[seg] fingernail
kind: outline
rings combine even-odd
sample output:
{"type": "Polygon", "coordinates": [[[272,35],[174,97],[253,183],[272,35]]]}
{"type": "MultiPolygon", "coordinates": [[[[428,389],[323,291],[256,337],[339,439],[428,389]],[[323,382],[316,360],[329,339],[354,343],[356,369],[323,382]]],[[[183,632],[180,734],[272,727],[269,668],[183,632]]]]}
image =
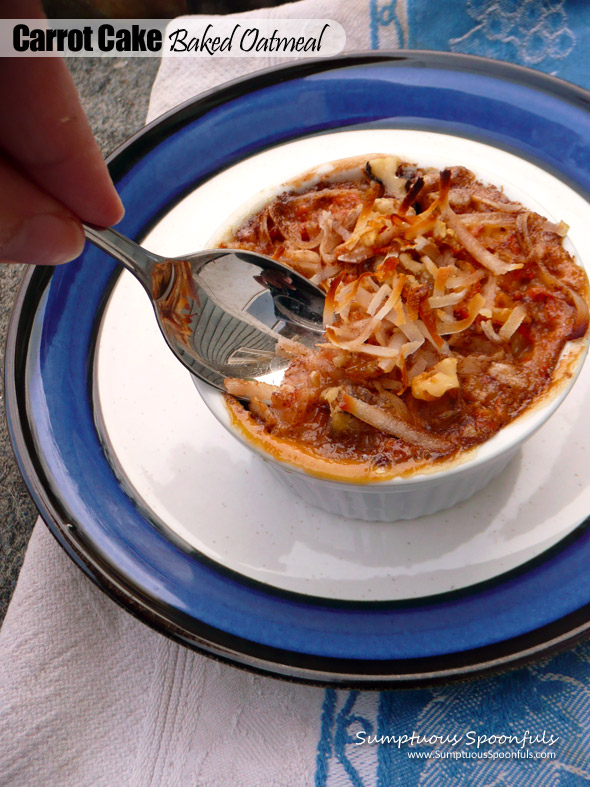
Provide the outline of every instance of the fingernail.
{"type": "Polygon", "coordinates": [[[117,218],[113,223],[115,224],[122,220],[125,214],[125,209],[123,204],[118,194],[115,191],[117,198],[117,218]]]}
{"type": "Polygon", "coordinates": [[[81,254],[85,241],[84,233],[79,223],[68,217],[55,214],[42,214],[33,216],[27,219],[18,227],[16,232],[0,250],[0,258],[13,262],[20,262],[44,265],[57,265],[74,259],[81,254]]]}

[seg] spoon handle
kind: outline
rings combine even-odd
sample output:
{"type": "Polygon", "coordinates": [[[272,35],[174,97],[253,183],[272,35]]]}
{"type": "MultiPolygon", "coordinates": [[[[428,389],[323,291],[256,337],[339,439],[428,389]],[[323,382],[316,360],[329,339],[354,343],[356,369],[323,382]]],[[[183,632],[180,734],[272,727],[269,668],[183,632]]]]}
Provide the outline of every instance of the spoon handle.
{"type": "Polygon", "coordinates": [[[157,262],[162,262],[165,258],[147,251],[128,238],[111,228],[101,228],[86,224],[82,224],[87,239],[99,248],[120,262],[138,278],[151,296],[152,292],[152,277],[154,266],[157,262]]]}

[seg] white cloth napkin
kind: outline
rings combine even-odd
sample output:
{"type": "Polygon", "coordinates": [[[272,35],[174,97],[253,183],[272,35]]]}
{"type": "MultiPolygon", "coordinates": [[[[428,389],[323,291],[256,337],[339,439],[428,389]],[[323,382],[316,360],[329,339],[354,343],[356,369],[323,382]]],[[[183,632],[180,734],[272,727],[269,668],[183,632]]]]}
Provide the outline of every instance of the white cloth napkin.
{"type": "MultiPolygon", "coordinates": [[[[257,57],[226,58],[222,57],[201,58],[170,57],[163,60],[152,94],[148,112],[148,122],[182,101],[222,83],[257,70],[287,63],[295,58],[291,58],[270,54],[257,57]]],[[[408,38],[404,28],[406,0],[397,0],[400,27],[390,24],[381,26],[378,41],[375,40],[375,17],[370,13],[373,3],[368,0],[303,0],[272,8],[267,8],[242,14],[229,15],[229,18],[274,19],[296,18],[331,19],[338,21],[346,31],[346,52],[368,50],[372,48],[391,49],[400,48],[408,38]]],[[[182,18],[174,21],[174,27],[179,25],[182,18]]]]}
{"type": "Polygon", "coordinates": [[[84,576],[58,546],[41,521],[34,532],[17,587],[0,635],[0,784],[26,787],[187,785],[295,787],[312,783],[321,714],[323,690],[256,676],[196,654],[152,631],[113,603],[84,576]]]}
{"type": "MultiPolygon", "coordinates": [[[[35,528],[10,608],[0,634],[0,784],[31,787],[185,785],[204,787],[297,787],[314,783],[324,690],[256,676],[193,653],[149,629],[111,601],[75,567],[40,521],[35,528]]],[[[182,101],[227,80],[287,60],[270,56],[262,58],[164,59],[152,91],[148,121],[182,101]]],[[[254,18],[329,18],[338,20],[347,31],[347,50],[370,49],[369,3],[353,0],[305,0],[284,6],[239,15],[254,18]]],[[[393,49],[399,43],[393,26],[381,44],[393,49]]]]}

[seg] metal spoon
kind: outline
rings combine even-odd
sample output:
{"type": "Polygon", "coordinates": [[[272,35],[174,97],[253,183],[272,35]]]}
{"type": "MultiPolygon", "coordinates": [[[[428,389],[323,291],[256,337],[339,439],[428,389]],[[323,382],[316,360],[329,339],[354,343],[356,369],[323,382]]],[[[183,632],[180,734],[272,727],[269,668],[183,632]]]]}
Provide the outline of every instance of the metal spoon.
{"type": "Polygon", "coordinates": [[[104,229],[83,225],[87,239],[125,266],[141,283],[151,299],[161,331],[174,354],[193,374],[221,390],[225,390],[223,380],[227,377],[260,379],[278,384],[290,360],[275,353],[279,337],[288,337],[311,347],[321,340],[324,293],[304,277],[277,261],[250,251],[219,249],[198,252],[181,258],[165,258],[148,251],[113,229],[104,229]]]}

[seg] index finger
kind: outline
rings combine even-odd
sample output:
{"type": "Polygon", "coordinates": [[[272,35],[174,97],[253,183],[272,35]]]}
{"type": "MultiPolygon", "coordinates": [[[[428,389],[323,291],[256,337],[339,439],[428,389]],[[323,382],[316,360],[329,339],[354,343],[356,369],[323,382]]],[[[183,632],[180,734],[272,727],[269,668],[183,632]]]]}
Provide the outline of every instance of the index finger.
{"type": "Polygon", "coordinates": [[[0,82],[5,110],[0,128],[0,147],[6,151],[21,170],[84,221],[102,226],[108,226],[122,219],[123,208],[82,108],[72,79],[63,61],[57,58],[0,58],[0,82]]]}

